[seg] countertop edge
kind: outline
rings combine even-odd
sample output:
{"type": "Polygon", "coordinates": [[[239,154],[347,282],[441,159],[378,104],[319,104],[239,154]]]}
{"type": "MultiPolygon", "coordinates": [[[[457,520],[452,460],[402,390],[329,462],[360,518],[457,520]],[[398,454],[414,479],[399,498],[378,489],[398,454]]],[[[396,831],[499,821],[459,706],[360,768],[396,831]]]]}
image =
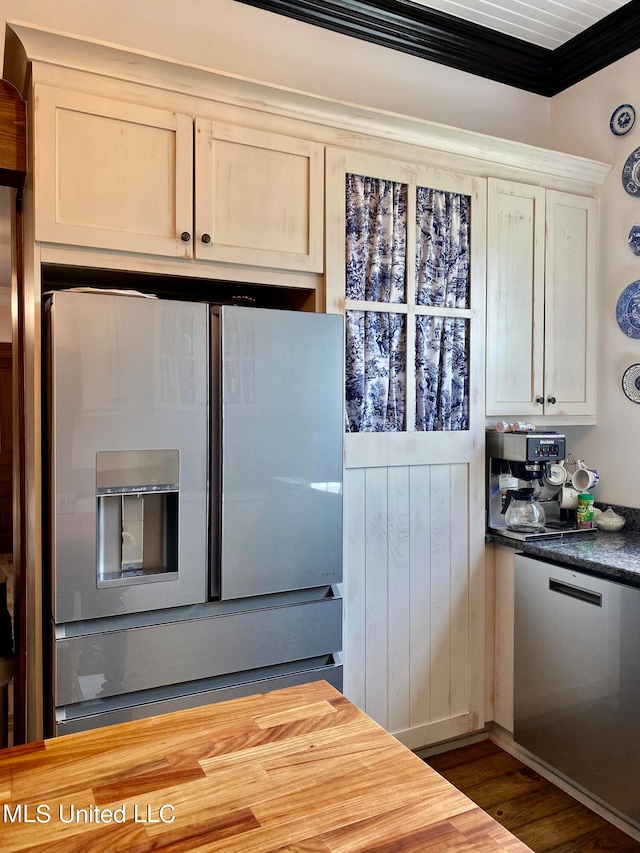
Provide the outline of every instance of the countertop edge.
{"type": "Polygon", "coordinates": [[[485,540],[488,544],[492,543],[511,548],[519,552],[574,568],[583,573],[594,575],[640,589],[640,532],[624,531],[616,533],[607,533],[600,531],[589,532],[579,536],[561,537],[543,540],[518,540],[492,533],[487,533],[485,540]]]}

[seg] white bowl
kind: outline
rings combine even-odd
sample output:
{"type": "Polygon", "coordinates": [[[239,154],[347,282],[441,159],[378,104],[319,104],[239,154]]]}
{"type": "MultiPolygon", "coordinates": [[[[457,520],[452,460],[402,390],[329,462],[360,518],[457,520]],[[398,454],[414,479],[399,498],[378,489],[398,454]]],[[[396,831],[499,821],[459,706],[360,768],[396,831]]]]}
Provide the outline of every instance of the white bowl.
{"type": "Polygon", "coordinates": [[[607,532],[616,532],[620,530],[624,527],[626,520],[624,517],[614,512],[610,506],[605,512],[601,512],[595,515],[594,522],[598,529],[607,532]]]}

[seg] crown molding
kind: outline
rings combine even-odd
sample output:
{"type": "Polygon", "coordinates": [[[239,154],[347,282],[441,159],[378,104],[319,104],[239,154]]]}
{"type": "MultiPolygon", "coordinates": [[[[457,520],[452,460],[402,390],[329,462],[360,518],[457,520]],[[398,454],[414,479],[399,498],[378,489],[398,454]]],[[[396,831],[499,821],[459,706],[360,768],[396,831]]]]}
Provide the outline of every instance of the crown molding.
{"type": "Polygon", "coordinates": [[[632,0],[552,52],[552,79],[551,94],[557,94],[640,48],[640,0],[632,0]]]}
{"type": "Polygon", "coordinates": [[[109,81],[106,90],[111,98],[117,97],[116,93],[140,85],[158,90],[162,102],[176,109],[175,95],[184,95],[205,101],[307,123],[314,128],[314,138],[327,144],[343,146],[346,131],[370,140],[378,139],[440,152],[448,158],[454,155],[476,163],[480,174],[492,174],[492,169],[526,169],[528,176],[537,173],[572,181],[600,185],[612,167],[597,161],[444,125],[419,118],[355,104],[255,80],[137,50],[8,19],[5,59],[5,74],[16,87],[25,86],[25,97],[29,96],[29,86],[44,84],[66,86],[67,76],[77,83],[77,72],[90,75],[92,80],[109,81]]]}
{"type": "Polygon", "coordinates": [[[560,92],[640,47],[640,0],[633,0],[555,50],[546,49],[441,12],[434,11],[410,0],[236,0],[242,3],[367,41],[547,97],[560,92]]]}

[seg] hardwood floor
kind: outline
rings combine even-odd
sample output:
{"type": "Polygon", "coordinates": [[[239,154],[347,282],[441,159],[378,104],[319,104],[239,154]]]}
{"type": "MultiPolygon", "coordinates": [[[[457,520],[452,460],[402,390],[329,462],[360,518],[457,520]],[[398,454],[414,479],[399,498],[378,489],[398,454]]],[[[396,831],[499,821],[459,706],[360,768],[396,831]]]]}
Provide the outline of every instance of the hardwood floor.
{"type": "Polygon", "coordinates": [[[616,828],[488,740],[425,759],[427,763],[537,853],[595,853],[599,851],[640,851],[640,843],[616,828]]]}

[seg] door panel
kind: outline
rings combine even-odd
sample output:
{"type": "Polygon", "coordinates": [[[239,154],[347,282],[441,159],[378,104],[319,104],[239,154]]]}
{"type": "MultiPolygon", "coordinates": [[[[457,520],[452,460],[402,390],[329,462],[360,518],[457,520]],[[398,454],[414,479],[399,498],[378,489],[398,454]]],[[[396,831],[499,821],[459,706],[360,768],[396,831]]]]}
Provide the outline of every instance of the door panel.
{"type": "MultiPolygon", "coordinates": [[[[345,602],[345,694],[412,749],[483,727],[484,706],[484,391],[486,184],[482,179],[344,150],[328,150],[327,155],[327,306],[339,314],[347,308],[459,317],[469,324],[469,426],[462,430],[416,431],[408,417],[406,432],[349,432],[345,437],[345,578],[342,589],[345,602]],[[468,308],[443,308],[397,303],[345,300],[346,175],[350,174],[403,183],[410,188],[423,187],[469,196],[471,206],[470,303],[468,308]]],[[[407,227],[407,270],[415,270],[417,228],[407,227]]],[[[419,390],[415,374],[406,370],[407,399],[414,403],[419,390]]],[[[416,194],[416,206],[407,212],[407,222],[416,223],[417,194],[409,191],[407,207],[416,194]]],[[[416,290],[409,282],[406,293],[416,290]]]]}
{"type": "Polygon", "coordinates": [[[38,85],[36,89],[35,129],[38,158],[35,175],[36,205],[36,239],[49,242],[181,257],[192,257],[193,123],[189,116],[38,85]],[[189,240],[180,239],[183,232],[189,234],[189,240]]]}
{"type": "Polygon", "coordinates": [[[194,303],[99,294],[57,292],[50,307],[52,424],[50,437],[52,570],[54,619],[59,623],[143,611],[206,600],[207,531],[207,306],[194,303]],[[162,508],[154,500],[154,496],[166,498],[165,552],[178,554],[166,567],[166,575],[136,573],[111,580],[97,576],[104,566],[99,556],[116,553],[119,562],[126,538],[134,533],[125,529],[116,503],[127,493],[146,502],[145,535],[152,534],[162,508]],[[110,531],[113,547],[100,545],[110,531]]]}
{"type": "Polygon", "coordinates": [[[487,242],[489,247],[487,270],[487,387],[486,415],[536,415],[543,411],[536,398],[544,394],[543,378],[544,328],[544,247],[545,243],[544,226],[545,192],[543,188],[490,179],[488,186],[487,242]]]}
{"type": "Polygon", "coordinates": [[[323,268],[323,148],[320,144],[290,137],[196,119],[196,223],[195,252],[199,259],[242,264],[257,264],[274,268],[320,272],[323,268]]]}
{"type": "Polygon", "coordinates": [[[546,414],[563,415],[593,415],[595,411],[596,380],[595,376],[596,354],[595,318],[596,308],[596,227],[597,203],[595,199],[547,190],[547,269],[545,315],[545,395],[556,397],[557,403],[546,407],[546,414]]]}
{"type": "MultiPolygon", "coordinates": [[[[221,597],[229,599],[336,583],[342,578],[342,432],[343,322],[333,315],[224,306],[220,310],[222,361],[221,449],[222,463],[222,503],[220,515],[221,597]]],[[[214,312],[212,340],[219,336],[214,312]]]]}

